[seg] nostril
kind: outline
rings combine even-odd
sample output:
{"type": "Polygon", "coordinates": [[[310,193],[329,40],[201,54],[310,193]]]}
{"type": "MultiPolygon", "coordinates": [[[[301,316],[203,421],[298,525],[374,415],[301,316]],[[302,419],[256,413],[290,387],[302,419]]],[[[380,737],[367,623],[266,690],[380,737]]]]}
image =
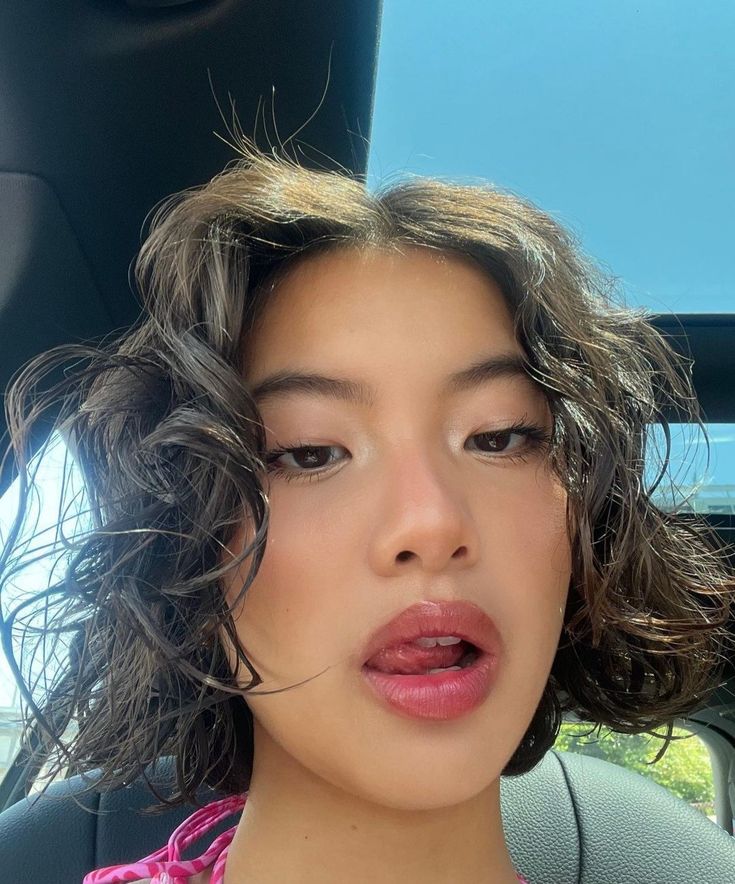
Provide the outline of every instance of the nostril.
{"type": "MultiPolygon", "coordinates": [[[[415,553],[409,550],[404,550],[396,555],[396,561],[401,562],[406,562],[416,557],[415,553]]],[[[468,556],[468,548],[464,545],[457,548],[452,554],[451,559],[462,559],[468,556]]]]}

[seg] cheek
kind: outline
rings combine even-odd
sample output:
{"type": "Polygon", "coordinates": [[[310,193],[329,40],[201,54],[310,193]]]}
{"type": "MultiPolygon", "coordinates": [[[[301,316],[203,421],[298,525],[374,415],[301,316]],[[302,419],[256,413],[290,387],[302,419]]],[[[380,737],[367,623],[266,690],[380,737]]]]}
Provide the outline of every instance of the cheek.
{"type": "Polygon", "coordinates": [[[303,494],[303,489],[277,488],[271,496],[271,517],[267,546],[257,581],[259,598],[266,595],[275,611],[316,620],[323,605],[330,607],[331,596],[345,600],[345,584],[349,576],[354,576],[354,561],[348,564],[347,557],[357,549],[359,532],[354,513],[354,506],[343,511],[334,501],[321,502],[316,495],[303,494]],[[302,493],[288,493],[294,490],[302,493]]]}
{"type": "MultiPolygon", "coordinates": [[[[354,518],[347,520],[338,508],[316,505],[309,495],[290,494],[290,487],[277,487],[270,496],[271,512],[267,544],[259,571],[234,619],[243,649],[263,677],[284,681],[322,668],[331,648],[339,645],[339,628],[349,607],[348,597],[355,571],[354,562],[347,562],[347,551],[357,546],[357,529],[354,518]]],[[[247,574],[247,568],[244,564],[226,584],[228,598],[233,601],[247,574]]],[[[248,536],[244,529],[229,547],[235,552],[241,549],[248,536]]]]}
{"type": "Polygon", "coordinates": [[[540,470],[529,475],[526,482],[496,496],[495,505],[484,509],[481,530],[484,541],[483,555],[491,564],[490,568],[496,583],[496,598],[510,632],[524,630],[546,645],[549,639],[558,639],[571,575],[571,547],[566,520],[566,493],[560,484],[546,471],[540,470]]]}
{"type": "Polygon", "coordinates": [[[496,695],[497,708],[503,709],[511,728],[516,728],[510,735],[516,742],[520,740],[542,696],[559,644],[571,574],[571,547],[566,522],[566,496],[564,490],[548,476],[540,472],[538,477],[496,496],[494,508],[485,508],[483,515],[484,557],[487,562],[488,602],[501,628],[505,676],[496,695]]]}

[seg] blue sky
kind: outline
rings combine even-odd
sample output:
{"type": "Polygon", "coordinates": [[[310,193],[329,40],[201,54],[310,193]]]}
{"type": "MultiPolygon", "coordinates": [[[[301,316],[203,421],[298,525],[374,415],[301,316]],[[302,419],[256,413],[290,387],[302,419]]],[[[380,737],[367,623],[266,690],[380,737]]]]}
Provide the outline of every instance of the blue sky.
{"type": "Polygon", "coordinates": [[[370,183],[405,171],[470,179],[481,177],[528,197],[575,230],[587,250],[620,278],[629,303],[644,304],[657,311],[729,312],[735,309],[730,272],[733,234],[732,207],[735,202],[735,103],[732,96],[735,79],[735,4],[730,0],[553,0],[464,0],[450,4],[443,0],[384,0],[382,29],[370,165],[370,183]]]}

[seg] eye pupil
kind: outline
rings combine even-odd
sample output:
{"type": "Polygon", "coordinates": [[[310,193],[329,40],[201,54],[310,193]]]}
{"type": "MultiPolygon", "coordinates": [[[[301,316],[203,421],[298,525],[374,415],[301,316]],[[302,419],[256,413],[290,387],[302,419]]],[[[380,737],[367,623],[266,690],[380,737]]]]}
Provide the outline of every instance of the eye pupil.
{"type": "Polygon", "coordinates": [[[510,442],[511,432],[496,432],[492,433],[483,433],[478,436],[478,446],[481,450],[492,451],[497,451],[504,450],[510,442]]]}
{"type": "Polygon", "coordinates": [[[329,462],[330,450],[328,447],[304,447],[294,451],[293,454],[294,461],[302,468],[318,468],[324,466],[329,462]]]}

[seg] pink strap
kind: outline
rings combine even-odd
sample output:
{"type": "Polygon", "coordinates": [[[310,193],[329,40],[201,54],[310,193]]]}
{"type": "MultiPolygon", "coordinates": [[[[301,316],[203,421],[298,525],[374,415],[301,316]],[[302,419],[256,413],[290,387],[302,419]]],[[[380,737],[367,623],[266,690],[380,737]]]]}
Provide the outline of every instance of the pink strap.
{"type": "Polygon", "coordinates": [[[192,860],[181,860],[181,852],[200,837],[227,817],[242,810],[248,796],[232,796],[212,803],[198,810],[188,818],[172,833],[166,846],[135,863],[108,867],[91,872],[83,880],[82,884],[119,884],[151,877],[151,884],[186,884],[189,878],[213,866],[211,884],[222,884],[228,849],[236,830],[236,825],[218,836],[204,853],[192,860]]]}

